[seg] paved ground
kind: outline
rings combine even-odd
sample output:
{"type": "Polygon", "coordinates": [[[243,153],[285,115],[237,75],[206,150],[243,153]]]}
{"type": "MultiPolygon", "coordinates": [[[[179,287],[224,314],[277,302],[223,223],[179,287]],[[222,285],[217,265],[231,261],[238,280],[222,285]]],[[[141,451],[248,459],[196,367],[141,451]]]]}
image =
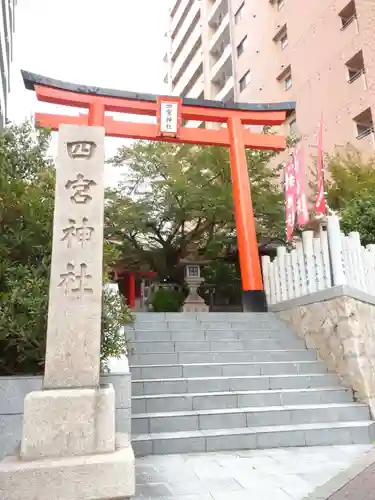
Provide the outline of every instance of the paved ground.
{"type": "MultiPolygon", "coordinates": [[[[341,446],[279,449],[197,454],[156,456],[138,458],[136,462],[136,473],[137,483],[136,500],[152,499],[177,500],[300,500],[341,471],[346,469],[372,448],[371,444],[363,446],[341,446]]],[[[341,500],[347,497],[333,497],[332,500],[341,500]]]]}
{"type": "Polygon", "coordinates": [[[357,476],[345,486],[337,492],[330,496],[328,500],[375,500],[375,464],[369,467],[364,471],[357,476]]]}

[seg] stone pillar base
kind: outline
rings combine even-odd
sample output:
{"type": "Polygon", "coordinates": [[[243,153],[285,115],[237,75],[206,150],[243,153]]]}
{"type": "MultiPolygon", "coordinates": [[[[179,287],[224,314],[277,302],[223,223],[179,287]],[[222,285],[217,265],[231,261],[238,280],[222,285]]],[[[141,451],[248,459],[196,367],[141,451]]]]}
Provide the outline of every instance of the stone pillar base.
{"type": "Polygon", "coordinates": [[[183,306],[183,312],[209,312],[209,308],[202,299],[202,301],[185,301],[184,305],[183,306]]]}
{"type": "Polygon", "coordinates": [[[85,388],[46,390],[31,392],[25,397],[24,406],[24,418],[20,458],[24,460],[35,460],[46,458],[88,455],[115,451],[115,394],[112,384],[108,385],[96,388],[85,388]]]}
{"type": "Polygon", "coordinates": [[[86,456],[57,458],[29,461],[23,461],[16,457],[9,457],[0,463],[0,498],[5,500],[123,500],[135,495],[135,462],[133,449],[129,446],[125,448],[118,448],[112,453],[95,454],[86,456]]]}

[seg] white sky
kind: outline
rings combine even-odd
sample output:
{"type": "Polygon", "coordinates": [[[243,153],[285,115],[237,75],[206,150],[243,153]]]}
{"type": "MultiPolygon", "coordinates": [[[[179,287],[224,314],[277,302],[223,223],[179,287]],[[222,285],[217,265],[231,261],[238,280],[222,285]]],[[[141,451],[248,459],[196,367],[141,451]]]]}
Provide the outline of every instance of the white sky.
{"type": "MultiPolygon", "coordinates": [[[[14,38],[14,59],[11,71],[11,92],[9,98],[9,119],[18,122],[33,116],[35,111],[58,112],[58,107],[37,101],[33,92],[25,90],[20,73],[22,69],[65,81],[117,89],[162,94],[168,91],[163,81],[166,71],[166,66],[163,62],[163,57],[167,47],[167,41],[164,35],[167,28],[168,9],[173,0],[18,0],[16,10],[16,30],[14,38]]],[[[106,143],[107,156],[113,154],[125,140],[107,138],[106,143]]],[[[113,184],[118,179],[118,173],[106,167],[107,183],[113,184]]],[[[56,140],[50,152],[55,156],[56,150],[56,140]]],[[[69,113],[69,109],[64,107],[64,113],[69,113]]]]}

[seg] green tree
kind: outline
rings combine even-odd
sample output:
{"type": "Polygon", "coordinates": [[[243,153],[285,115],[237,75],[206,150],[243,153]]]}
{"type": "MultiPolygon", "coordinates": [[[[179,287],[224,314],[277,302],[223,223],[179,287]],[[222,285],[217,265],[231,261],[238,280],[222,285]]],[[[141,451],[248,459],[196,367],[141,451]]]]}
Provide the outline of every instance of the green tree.
{"type": "MultiPolygon", "coordinates": [[[[106,231],[110,238],[117,241],[121,249],[123,264],[129,269],[139,269],[148,268],[158,273],[160,277],[169,277],[180,283],[183,278],[180,261],[193,253],[198,253],[205,258],[213,258],[224,254],[228,246],[233,244],[235,233],[230,166],[228,150],[224,148],[183,145],[139,141],[128,147],[123,147],[110,162],[113,166],[126,167],[126,176],[118,187],[108,192],[106,211],[106,231]]],[[[268,166],[273,153],[248,150],[247,155],[248,165],[258,237],[265,235],[277,237],[284,233],[284,212],[283,196],[278,182],[279,174],[268,166]]]]}
{"type": "Polygon", "coordinates": [[[361,243],[364,245],[375,243],[375,191],[372,192],[360,193],[348,201],[341,213],[341,218],[340,222],[342,231],[346,233],[353,231],[359,232],[361,239],[361,243]]]}
{"type": "MultiPolygon", "coordinates": [[[[49,273],[51,257],[53,209],[54,205],[54,173],[53,162],[46,156],[51,136],[47,130],[34,131],[31,124],[25,123],[20,126],[9,126],[0,137],[0,372],[9,374],[18,373],[36,373],[43,370],[47,322],[49,273]]],[[[115,306],[107,291],[104,296],[103,321],[103,359],[109,355],[121,355],[124,347],[122,338],[118,328],[118,321],[130,321],[130,315],[125,307],[115,306]]],[[[106,244],[105,249],[105,265],[118,258],[112,245],[106,244]]]]}
{"type": "Polygon", "coordinates": [[[327,197],[328,204],[331,209],[341,211],[352,199],[375,191],[375,156],[371,156],[366,158],[353,148],[348,148],[344,154],[339,154],[327,157],[327,161],[328,173],[326,185],[327,197]]]}

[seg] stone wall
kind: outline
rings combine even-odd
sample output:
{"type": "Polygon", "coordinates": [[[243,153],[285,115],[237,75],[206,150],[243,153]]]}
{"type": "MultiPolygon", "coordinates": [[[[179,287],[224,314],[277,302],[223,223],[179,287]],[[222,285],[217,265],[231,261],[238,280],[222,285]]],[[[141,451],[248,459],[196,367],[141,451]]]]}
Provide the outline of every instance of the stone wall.
{"type": "Polygon", "coordinates": [[[274,312],[298,333],[300,337],[305,339],[308,347],[316,348],[321,359],[326,362],[330,370],[339,374],[345,384],[353,389],[356,399],[369,405],[374,418],[375,416],[375,298],[365,293],[341,286],[319,292],[280,303],[271,307],[274,312]]]}
{"type": "MultiPolygon", "coordinates": [[[[43,378],[36,376],[14,376],[10,377],[0,377],[0,460],[6,455],[13,454],[19,444],[21,437],[24,399],[27,393],[41,389],[43,378]]],[[[118,374],[113,373],[102,376],[101,381],[104,385],[110,383],[114,386],[116,401],[116,432],[122,433],[128,436],[130,441],[131,429],[131,377],[130,373],[125,373],[118,374]]]]}

